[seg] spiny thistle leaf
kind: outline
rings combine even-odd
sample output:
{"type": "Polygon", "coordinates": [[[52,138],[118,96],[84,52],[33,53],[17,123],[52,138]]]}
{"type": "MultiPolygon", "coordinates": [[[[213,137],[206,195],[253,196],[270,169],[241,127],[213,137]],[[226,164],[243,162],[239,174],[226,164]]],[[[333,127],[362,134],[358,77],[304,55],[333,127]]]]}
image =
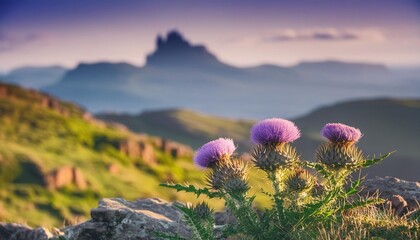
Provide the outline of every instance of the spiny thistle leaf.
{"type": "Polygon", "coordinates": [[[366,168],[370,166],[378,163],[382,161],[386,158],[390,156],[392,154],[396,152],[397,151],[393,151],[391,152],[381,156],[378,158],[369,159],[364,161],[361,165],[362,168],[366,168]]]}
{"type": "Polygon", "coordinates": [[[313,162],[303,162],[304,166],[308,167],[315,170],[319,173],[325,178],[329,178],[331,174],[330,173],[323,165],[324,164],[313,162]]]}
{"type": "Polygon", "coordinates": [[[189,186],[178,184],[170,184],[162,183],[158,185],[160,186],[174,189],[178,192],[183,191],[190,193],[193,193],[197,195],[197,197],[198,197],[203,194],[210,198],[221,198],[222,196],[222,194],[218,192],[213,192],[211,191],[207,188],[198,188],[198,189],[194,186],[190,184],[189,186]]]}

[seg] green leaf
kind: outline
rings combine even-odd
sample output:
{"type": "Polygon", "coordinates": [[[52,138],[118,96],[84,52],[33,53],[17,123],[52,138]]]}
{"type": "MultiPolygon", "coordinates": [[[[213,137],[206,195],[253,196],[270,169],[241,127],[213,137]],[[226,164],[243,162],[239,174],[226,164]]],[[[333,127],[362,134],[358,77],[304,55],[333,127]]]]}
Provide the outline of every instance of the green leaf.
{"type": "Polygon", "coordinates": [[[376,164],[380,162],[391,155],[392,154],[396,152],[394,151],[391,152],[381,156],[378,158],[369,159],[364,161],[361,165],[362,168],[366,168],[372,165],[376,164]]]}
{"type": "Polygon", "coordinates": [[[312,162],[307,161],[307,162],[304,163],[304,165],[315,170],[322,175],[323,175],[324,178],[329,178],[331,174],[329,173],[327,169],[324,168],[323,164],[312,162]]]}
{"type": "Polygon", "coordinates": [[[172,184],[170,184],[162,183],[158,185],[160,186],[174,189],[178,192],[182,191],[196,194],[197,196],[198,197],[203,194],[210,198],[221,198],[222,196],[222,194],[218,192],[214,192],[207,188],[198,188],[198,189],[193,185],[189,184],[191,185],[172,184]]]}

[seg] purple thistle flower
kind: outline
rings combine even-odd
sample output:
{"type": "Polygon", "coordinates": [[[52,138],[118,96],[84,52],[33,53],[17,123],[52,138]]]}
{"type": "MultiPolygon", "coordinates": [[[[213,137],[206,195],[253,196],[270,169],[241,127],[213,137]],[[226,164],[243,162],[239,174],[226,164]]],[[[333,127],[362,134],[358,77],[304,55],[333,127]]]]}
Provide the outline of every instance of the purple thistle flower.
{"type": "Polygon", "coordinates": [[[229,157],[232,155],[236,148],[232,139],[220,138],[215,140],[208,142],[198,149],[194,157],[195,164],[201,167],[208,167],[213,163],[223,158],[229,157]]]}
{"type": "Polygon", "coordinates": [[[251,139],[254,143],[259,144],[273,144],[293,142],[301,136],[300,131],[293,122],[284,119],[278,118],[273,118],[271,119],[266,119],[259,122],[254,125],[251,130],[251,139]]]}
{"type": "Polygon", "coordinates": [[[327,123],[323,128],[321,132],[322,136],[323,136],[328,139],[332,142],[357,142],[362,136],[362,134],[360,130],[340,123],[327,123]]]}

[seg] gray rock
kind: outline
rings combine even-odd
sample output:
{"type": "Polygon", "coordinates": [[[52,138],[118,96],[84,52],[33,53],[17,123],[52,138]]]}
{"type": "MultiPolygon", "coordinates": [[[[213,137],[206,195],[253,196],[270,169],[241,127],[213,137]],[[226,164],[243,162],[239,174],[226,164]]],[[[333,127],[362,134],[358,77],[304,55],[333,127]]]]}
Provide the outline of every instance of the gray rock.
{"type": "Polygon", "coordinates": [[[135,201],[129,201],[119,198],[100,199],[99,207],[91,211],[91,220],[78,225],[68,227],[64,229],[65,237],[69,239],[80,240],[95,239],[99,240],[136,239],[159,239],[156,234],[160,233],[179,236],[188,239],[190,238],[189,228],[184,221],[182,212],[171,203],[165,201],[157,198],[145,199],[139,199],[135,201]]]}
{"type": "Polygon", "coordinates": [[[386,200],[385,206],[389,206],[400,216],[408,214],[419,210],[420,206],[420,182],[412,182],[403,180],[393,177],[377,177],[373,179],[368,179],[364,181],[363,186],[362,195],[371,195],[378,192],[380,197],[386,200]]]}
{"type": "Polygon", "coordinates": [[[0,239],[15,240],[47,240],[52,237],[52,234],[46,229],[41,227],[33,229],[25,225],[23,225],[12,223],[0,223],[0,239]]]}

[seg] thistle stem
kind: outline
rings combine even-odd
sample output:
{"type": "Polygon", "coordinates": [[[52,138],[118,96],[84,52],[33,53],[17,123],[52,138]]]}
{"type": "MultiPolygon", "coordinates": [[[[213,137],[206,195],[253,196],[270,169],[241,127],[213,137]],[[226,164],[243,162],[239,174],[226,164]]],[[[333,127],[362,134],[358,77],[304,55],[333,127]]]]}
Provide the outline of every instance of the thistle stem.
{"type": "Polygon", "coordinates": [[[267,172],[268,177],[272,183],[274,191],[273,200],[277,218],[280,223],[282,222],[284,213],[283,208],[283,201],[281,197],[281,195],[280,182],[278,181],[277,172],[275,171],[270,171],[272,172],[267,172]]]}

